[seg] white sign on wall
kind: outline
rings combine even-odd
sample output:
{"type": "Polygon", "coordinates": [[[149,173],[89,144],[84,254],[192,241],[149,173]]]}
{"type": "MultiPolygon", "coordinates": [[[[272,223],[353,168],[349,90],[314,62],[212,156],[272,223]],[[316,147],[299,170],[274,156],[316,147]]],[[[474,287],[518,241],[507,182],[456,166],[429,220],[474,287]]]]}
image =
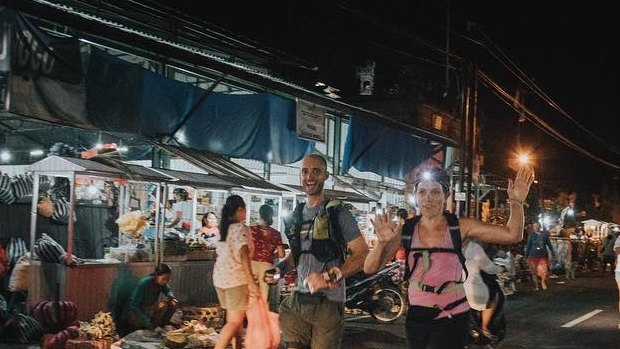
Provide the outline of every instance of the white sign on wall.
{"type": "Polygon", "coordinates": [[[456,192],[455,195],[455,200],[458,201],[466,201],[466,193],[464,192],[456,192]]]}
{"type": "Polygon", "coordinates": [[[297,99],[296,118],[296,132],[299,137],[322,142],[325,142],[325,129],[326,109],[322,106],[299,99],[297,99]]]}

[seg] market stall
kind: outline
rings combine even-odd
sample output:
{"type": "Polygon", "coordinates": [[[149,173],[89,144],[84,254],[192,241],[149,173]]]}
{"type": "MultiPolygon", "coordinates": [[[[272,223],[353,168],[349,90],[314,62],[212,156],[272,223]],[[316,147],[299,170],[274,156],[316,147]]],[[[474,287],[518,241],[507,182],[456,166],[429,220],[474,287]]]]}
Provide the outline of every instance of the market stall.
{"type": "Polygon", "coordinates": [[[114,287],[124,282],[130,282],[152,271],[157,262],[156,253],[158,246],[143,239],[137,239],[120,232],[116,224],[117,218],[128,212],[137,212],[145,216],[154,215],[157,221],[159,194],[163,182],[171,178],[153,171],[144,171],[137,173],[119,163],[114,167],[96,161],[52,156],[27,167],[34,176],[30,231],[30,249],[32,257],[28,301],[31,306],[41,300],[57,298],[71,300],[77,305],[81,319],[89,319],[99,311],[115,305],[114,287]],[[66,226],[65,236],[51,235],[50,225],[66,226]],[[104,256],[105,251],[110,251],[108,256],[104,256]]]}

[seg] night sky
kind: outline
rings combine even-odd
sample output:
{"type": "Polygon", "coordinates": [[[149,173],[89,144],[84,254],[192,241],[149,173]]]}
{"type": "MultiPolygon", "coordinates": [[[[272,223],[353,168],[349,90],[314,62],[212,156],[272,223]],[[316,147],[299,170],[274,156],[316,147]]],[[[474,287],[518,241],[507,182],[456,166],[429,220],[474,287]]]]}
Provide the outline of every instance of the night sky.
{"type": "MultiPolygon", "coordinates": [[[[513,95],[516,90],[516,78],[488,53],[487,47],[503,53],[569,116],[563,115],[545,103],[532,91],[525,89],[522,94],[525,105],[572,142],[606,161],[620,167],[620,145],[618,113],[620,100],[615,84],[620,77],[615,47],[620,27],[615,1],[524,1],[514,2],[485,0],[481,1],[450,1],[453,51],[459,49],[460,33],[486,44],[479,49],[480,68],[503,84],[513,95]],[[466,30],[467,23],[476,25],[466,30]]],[[[356,60],[362,46],[375,52],[411,52],[413,56],[431,56],[418,46],[408,44],[423,37],[445,49],[446,8],[449,1],[374,1],[370,2],[348,1],[278,1],[246,3],[220,2],[217,8],[197,8],[193,2],[163,0],[179,9],[260,42],[312,62],[320,62],[319,71],[329,71],[330,65],[338,66],[337,60],[356,60]],[[405,35],[390,35],[390,30],[402,31],[405,35]]],[[[482,123],[482,151],[485,156],[485,170],[504,175],[510,175],[506,159],[512,157],[518,142],[531,149],[541,182],[553,189],[598,191],[620,172],[560,143],[528,121],[518,123],[518,114],[481,86],[479,92],[479,116],[482,123]]]]}

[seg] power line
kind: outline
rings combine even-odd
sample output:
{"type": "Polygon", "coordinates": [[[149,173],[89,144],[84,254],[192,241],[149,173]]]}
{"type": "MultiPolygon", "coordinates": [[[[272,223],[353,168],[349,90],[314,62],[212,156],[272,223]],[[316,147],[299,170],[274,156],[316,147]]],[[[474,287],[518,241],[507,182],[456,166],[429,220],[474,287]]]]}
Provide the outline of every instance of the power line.
{"type": "Polygon", "coordinates": [[[487,75],[483,72],[479,70],[478,75],[482,80],[484,85],[490,88],[490,90],[512,108],[516,110],[515,106],[519,107],[521,111],[525,112],[530,120],[539,126],[545,132],[557,140],[577,151],[589,157],[607,165],[617,170],[620,170],[620,166],[604,159],[581,147],[568,139],[552,127],[540,117],[530,110],[528,109],[518,101],[509,93],[487,75]]]}
{"type": "Polygon", "coordinates": [[[550,97],[534,82],[490,39],[488,35],[479,28],[477,29],[484,37],[502,56],[502,58],[498,57],[491,49],[490,47],[485,44],[481,45],[486,48],[488,52],[510,71],[519,81],[525,84],[544,101],[553,108],[559,112],[563,116],[567,118],[583,131],[616,154],[620,155],[620,150],[616,147],[610,144],[586,128],[580,123],[572,117],[550,97]],[[505,63],[504,58],[509,64],[505,63]]]}

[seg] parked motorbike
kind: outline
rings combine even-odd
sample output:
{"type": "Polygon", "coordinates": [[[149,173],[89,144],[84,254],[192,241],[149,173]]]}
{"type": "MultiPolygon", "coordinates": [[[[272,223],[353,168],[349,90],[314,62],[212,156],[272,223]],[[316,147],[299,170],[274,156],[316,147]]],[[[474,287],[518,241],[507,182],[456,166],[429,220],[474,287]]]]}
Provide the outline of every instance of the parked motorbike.
{"type": "Polygon", "coordinates": [[[381,322],[387,323],[395,321],[405,313],[408,306],[405,292],[401,286],[397,276],[399,265],[397,261],[387,265],[375,274],[371,275],[367,275],[363,273],[359,273],[346,279],[346,296],[345,306],[348,310],[357,309],[368,313],[375,319],[381,322]]]}
{"type": "MultiPolygon", "coordinates": [[[[345,279],[347,298],[346,296],[345,306],[348,311],[359,310],[368,313],[375,319],[381,322],[388,323],[396,320],[405,313],[408,306],[406,295],[406,287],[402,286],[397,276],[399,266],[398,262],[394,262],[386,265],[383,269],[372,275],[367,275],[361,272],[345,279]]],[[[297,275],[295,271],[286,274],[280,288],[281,299],[291,294],[297,275]]]]}

